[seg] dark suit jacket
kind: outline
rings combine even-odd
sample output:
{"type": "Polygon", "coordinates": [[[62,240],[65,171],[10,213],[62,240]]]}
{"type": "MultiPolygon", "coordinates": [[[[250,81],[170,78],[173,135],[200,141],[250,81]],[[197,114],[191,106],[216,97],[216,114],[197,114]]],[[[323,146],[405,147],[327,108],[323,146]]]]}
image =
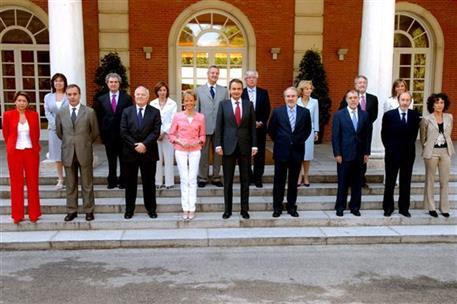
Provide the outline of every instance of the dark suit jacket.
{"type": "Polygon", "coordinates": [[[138,126],[137,117],[137,111],[136,106],[129,107],[124,110],[122,114],[120,128],[120,132],[123,142],[123,152],[125,161],[158,161],[158,149],[157,140],[160,134],[161,122],[160,111],[149,105],[146,105],[144,112],[143,120],[141,128],[138,126]],[[142,154],[135,151],[135,143],[143,143],[146,147],[146,153],[142,154]]]}
{"type": "Polygon", "coordinates": [[[271,117],[268,124],[268,133],[274,142],[273,156],[274,160],[285,161],[292,157],[295,160],[303,160],[304,150],[304,145],[305,141],[309,136],[311,132],[311,120],[310,111],[307,109],[299,106],[295,107],[297,111],[295,128],[293,132],[292,131],[287,111],[287,105],[284,105],[273,110],[271,117]]]}
{"type": "Polygon", "coordinates": [[[94,110],[96,111],[102,140],[104,144],[110,144],[116,142],[120,139],[120,126],[122,111],[126,108],[133,105],[132,100],[130,96],[124,92],[119,92],[119,96],[118,101],[115,112],[113,113],[111,105],[110,94],[109,92],[102,95],[98,98],[94,104],[94,110]]]}
{"type": "Polygon", "coordinates": [[[362,160],[364,155],[370,155],[370,134],[371,124],[369,120],[368,113],[359,109],[358,110],[358,122],[357,131],[354,130],[350,114],[347,108],[345,108],[336,112],[333,117],[332,130],[332,147],[334,156],[342,156],[343,161],[351,161],[359,159],[362,160]]]}
{"type": "Polygon", "coordinates": [[[223,150],[224,155],[230,155],[234,153],[238,144],[241,155],[251,155],[251,148],[257,146],[256,137],[256,117],[252,103],[248,100],[242,99],[241,104],[242,110],[242,114],[240,126],[237,125],[231,101],[230,99],[220,102],[217,114],[215,133],[215,139],[214,143],[215,147],[221,146],[223,150]]]}
{"type": "MultiPolygon", "coordinates": [[[[255,109],[256,121],[260,121],[262,122],[264,127],[266,128],[267,124],[270,114],[271,109],[268,91],[259,87],[256,87],[256,102],[255,109]]],[[[249,100],[249,95],[247,89],[248,88],[244,88],[242,96],[243,99],[249,100]]]]}
{"type": "Polygon", "coordinates": [[[381,137],[385,150],[386,157],[387,157],[399,160],[406,156],[415,156],[415,145],[418,133],[420,120],[419,114],[416,111],[408,109],[407,118],[407,123],[406,127],[402,124],[398,108],[385,112],[382,121],[381,137]]]}
{"type": "MultiPolygon", "coordinates": [[[[367,111],[369,115],[369,119],[371,123],[372,124],[373,124],[377,118],[378,114],[378,100],[377,96],[367,93],[366,94],[366,113],[367,111]]],[[[348,107],[347,103],[344,97],[343,98],[340,104],[339,110],[341,110],[348,107]]],[[[359,105],[359,109],[361,109],[360,103],[359,105]]]]}

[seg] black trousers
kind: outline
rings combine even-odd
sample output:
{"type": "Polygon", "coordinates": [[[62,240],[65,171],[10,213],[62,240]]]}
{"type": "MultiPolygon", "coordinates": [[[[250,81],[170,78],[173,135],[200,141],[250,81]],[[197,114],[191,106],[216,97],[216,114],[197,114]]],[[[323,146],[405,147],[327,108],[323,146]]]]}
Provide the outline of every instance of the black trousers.
{"type": "Polygon", "coordinates": [[[256,128],[257,142],[257,146],[258,150],[257,154],[253,158],[253,171],[250,165],[249,170],[250,181],[255,182],[262,182],[262,177],[264,173],[265,162],[266,144],[266,130],[263,126],[262,128],[256,128]]]}
{"type": "Polygon", "coordinates": [[[241,198],[241,211],[249,211],[249,172],[251,155],[245,155],[241,154],[238,147],[237,147],[234,153],[230,155],[224,155],[222,158],[223,167],[224,189],[224,194],[225,212],[230,213],[232,212],[233,198],[233,187],[234,173],[236,164],[237,162],[240,174],[241,198]]]}
{"type": "Polygon", "coordinates": [[[108,185],[125,185],[125,166],[122,153],[122,143],[119,139],[119,141],[115,141],[110,143],[105,143],[105,149],[108,161],[109,171],[107,179],[108,179],[108,185]],[[118,179],[117,174],[117,160],[119,159],[120,174],[118,179]]]}
{"type": "Polygon", "coordinates": [[[351,187],[351,199],[349,205],[349,210],[359,210],[361,205],[362,170],[363,160],[358,159],[351,161],[345,161],[343,160],[341,164],[337,164],[338,186],[336,202],[335,206],[335,210],[340,211],[345,210],[347,205],[348,188],[351,187]]]}
{"type": "Polygon", "coordinates": [[[291,158],[285,161],[275,160],[274,180],[273,189],[273,205],[274,211],[282,212],[283,208],[282,204],[284,199],[286,179],[288,179],[287,202],[287,211],[295,211],[297,207],[296,208],[297,192],[297,184],[302,162],[302,159],[293,159],[291,158]]]}
{"type": "Polygon", "coordinates": [[[401,159],[396,159],[386,154],[385,161],[385,173],[386,177],[385,184],[385,188],[383,200],[383,209],[386,211],[394,211],[394,190],[398,173],[400,174],[399,181],[399,194],[398,207],[400,211],[408,211],[410,206],[410,193],[412,174],[415,155],[408,155],[411,157],[404,157],[401,159]]]}
{"type": "Polygon", "coordinates": [[[133,213],[135,209],[135,204],[137,193],[138,169],[140,169],[143,189],[144,201],[144,205],[147,212],[156,212],[156,196],[155,183],[156,161],[136,161],[134,162],[125,162],[126,180],[125,196],[126,206],[126,212],[130,212],[133,213]]]}

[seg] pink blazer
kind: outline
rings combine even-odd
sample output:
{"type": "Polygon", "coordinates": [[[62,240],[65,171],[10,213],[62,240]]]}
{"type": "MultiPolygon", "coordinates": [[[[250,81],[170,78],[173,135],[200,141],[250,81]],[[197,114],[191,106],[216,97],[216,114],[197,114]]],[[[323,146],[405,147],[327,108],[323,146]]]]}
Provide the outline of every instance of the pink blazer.
{"type": "Polygon", "coordinates": [[[182,151],[194,151],[201,150],[205,142],[206,138],[205,124],[204,115],[200,113],[196,112],[191,123],[189,123],[187,115],[183,111],[175,114],[173,118],[171,127],[168,134],[169,140],[174,146],[174,149],[182,151]],[[190,147],[184,147],[177,143],[176,142],[177,139],[182,142],[187,143],[191,145],[190,147]],[[196,143],[201,142],[201,145],[196,143]]]}

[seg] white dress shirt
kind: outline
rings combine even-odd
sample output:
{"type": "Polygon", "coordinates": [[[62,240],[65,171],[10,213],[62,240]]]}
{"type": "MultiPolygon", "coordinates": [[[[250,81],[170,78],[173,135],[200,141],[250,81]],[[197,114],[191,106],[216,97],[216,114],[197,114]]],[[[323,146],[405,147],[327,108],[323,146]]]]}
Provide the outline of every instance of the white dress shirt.
{"type": "Polygon", "coordinates": [[[243,116],[242,115],[242,101],[241,103],[242,99],[241,98],[237,101],[235,99],[231,98],[231,101],[234,114],[235,114],[236,108],[237,107],[236,102],[240,102],[239,103],[240,113],[240,120],[243,116]]]}
{"type": "Polygon", "coordinates": [[[110,98],[109,100],[110,104],[111,104],[113,96],[114,95],[115,95],[116,103],[116,107],[119,101],[119,91],[115,92],[114,93],[110,91],[109,94],[110,94],[110,98]]]}
{"type": "Polygon", "coordinates": [[[351,121],[352,120],[353,112],[355,112],[355,114],[357,122],[359,121],[357,108],[354,110],[352,109],[348,106],[347,108],[351,117],[351,121]]]}
{"type": "Polygon", "coordinates": [[[139,109],[141,108],[143,109],[141,113],[142,117],[143,118],[144,118],[145,110],[146,106],[140,107],[137,105],[136,106],[136,113],[138,117],[139,109]]]}
{"type": "Polygon", "coordinates": [[[16,144],[16,149],[21,150],[23,150],[28,148],[32,148],[32,145],[30,135],[30,130],[28,122],[27,123],[27,119],[25,123],[18,123],[17,131],[18,131],[17,139],[16,144]]]}
{"type": "Polygon", "coordinates": [[[408,111],[403,111],[399,106],[398,108],[400,119],[401,121],[402,117],[402,113],[403,113],[407,114],[405,116],[405,120],[407,123],[408,117],[408,111]]]}
{"type": "Polygon", "coordinates": [[[82,103],[78,103],[78,105],[74,106],[73,107],[70,103],[69,106],[70,114],[70,118],[73,112],[73,108],[77,108],[76,109],[75,113],[77,117],[79,112],[79,111],[81,104],[82,103]]]}

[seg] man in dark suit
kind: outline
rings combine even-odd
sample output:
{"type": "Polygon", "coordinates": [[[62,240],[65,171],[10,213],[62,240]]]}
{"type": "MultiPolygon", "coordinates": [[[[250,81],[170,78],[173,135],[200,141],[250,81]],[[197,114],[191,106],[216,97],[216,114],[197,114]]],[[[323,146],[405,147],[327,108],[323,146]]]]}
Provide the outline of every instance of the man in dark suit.
{"type": "Polygon", "coordinates": [[[286,105],[274,109],[268,124],[268,133],[274,142],[273,155],[275,164],[273,194],[273,217],[278,217],[282,214],[286,180],[288,171],[287,211],[291,216],[295,217],[299,216],[296,205],[297,193],[297,183],[303,159],[305,139],[309,137],[311,130],[311,118],[309,110],[305,108],[297,106],[298,90],[294,87],[289,87],[283,93],[286,105]]]}
{"type": "Polygon", "coordinates": [[[247,86],[243,91],[242,98],[245,99],[250,100],[255,110],[256,122],[256,136],[258,149],[257,154],[253,157],[254,163],[253,165],[254,169],[253,172],[250,166],[249,170],[250,182],[253,182],[257,188],[263,188],[262,177],[264,173],[265,159],[265,153],[267,129],[267,122],[271,111],[268,91],[257,86],[258,75],[257,71],[248,70],[245,74],[245,81],[247,86]]]}
{"type": "Polygon", "coordinates": [[[410,92],[404,92],[398,97],[399,101],[399,107],[386,112],[383,117],[382,123],[381,136],[382,141],[385,148],[385,174],[386,178],[383,202],[384,216],[390,217],[394,210],[394,191],[397,175],[400,174],[399,183],[399,187],[400,191],[398,203],[399,213],[407,217],[411,216],[409,212],[410,198],[410,190],[412,173],[415,156],[415,144],[419,128],[420,118],[418,112],[408,109],[412,99],[410,92]]]}
{"type": "Polygon", "coordinates": [[[110,73],[105,77],[105,81],[109,89],[109,92],[98,97],[94,104],[94,108],[97,114],[101,135],[102,141],[105,147],[109,167],[109,171],[107,179],[108,183],[108,189],[114,188],[118,185],[122,190],[125,186],[125,172],[122,151],[122,141],[120,135],[120,124],[122,111],[133,104],[130,96],[124,92],[119,91],[120,85],[123,79],[116,73],[110,73]],[[120,174],[117,178],[117,159],[119,159],[120,174]]]}
{"type": "Polygon", "coordinates": [[[224,194],[225,210],[222,217],[227,220],[232,214],[233,188],[233,181],[235,168],[237,161],[239,166],[241,190],[241,216],[245,219],[249,219],[249,170],[251,157],[257,153],[256,136],[256,119],[254,109],[252,104],[249,100],[241,98],[243,90],[243,84],[241,80],[237,79],[232,79],[229,84],[230,99],[220,102],[217,114],[215,133],[215,150],[218,155],[222,156],[224,184],[224,194]]]}
{"type": "Polygon", "coordinates": [[[156,164],[158,157],[158,151],[157,140],[160,134],[161,122],[160,112],[156,109],[148,104],[149,100],[149,92],[147,88],[140,86],[135,91],[135,106],[130,107],[125,109],[122,114],[120,127],[121,135],[123,142],[123,153],[125,162],[126,178],[126,187],[125,191],[126,209],[124,216],[125,219],[131,219],[134,213],[137,190],[138,168],[140,168],[143,187],[144,203],[147,212],[150,218],[157,218],[156,207],[155,178],[156,164]]]}
{"type": "MultiPolygon", "coordinates": [[[[363,75],[357,75],[354,80],[354,89],[358,92],[359,96],[359,109],[368,112],[369,118],[371,125],[369,133],[370,137],[370,144],[371,146],[372,131],[372,127],[378,115],[378,100],[377,96],[370,94],[366,92],[368,83],[367,77],[363,75]]],[[[368,183],[367,185],[366,178],[367,165],[365,162],[362,166],[362,171],[363,175],[362,180],[362,185],[364,188],[368,188],[368,183]]],[[[339,110],[346,108],[348,105],[346,101],[346,97],[343,98],[340,104],[339,110]]]]}
{"type": "Polygon", "coordinates": [[[351,213],[356,216],[360,216],[362,176],[362,166],[367,163],[370,153],[370,145],[369,134],[371,126],[367,112],[358,108],[359,101],[358,92],[354,90],[350,90],[346,94],[347,107],[336,112],[333,117],[332,130],[332,143],[333,153],[337,164],[338,186],[335,208],[337,216],[343,216],[343,212],[346,208],[347,203],[348,187],[351,187],[351,199],[349,205],[351,213]]]}

